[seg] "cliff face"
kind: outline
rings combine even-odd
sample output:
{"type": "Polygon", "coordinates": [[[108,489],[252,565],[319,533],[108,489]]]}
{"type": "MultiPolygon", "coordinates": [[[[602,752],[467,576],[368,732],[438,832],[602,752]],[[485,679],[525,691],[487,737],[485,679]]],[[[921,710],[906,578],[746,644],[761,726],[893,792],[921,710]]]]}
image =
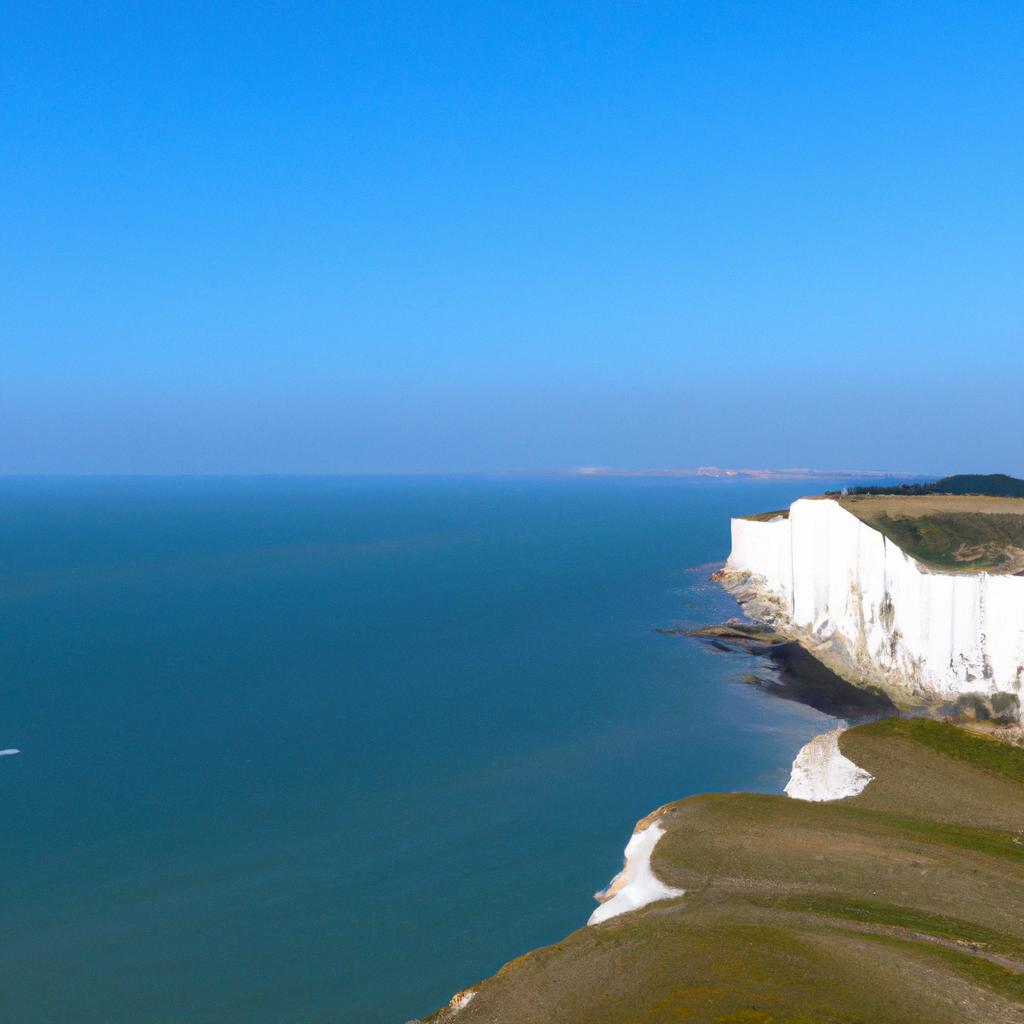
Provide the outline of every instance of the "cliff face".
{"type": "Polygon", "coordinates": [[[823,653],[823,660],[838,663],[899,696],[952,697],[964,693],[1019,692],[1024,681],[1024,577],[980,574],[947,574],[926,569],[904,551],[835,502],[828,499],[800,499],[791,506],[789,517],[766,521],[732,520],[732,550],[725,570],[748,577],[737,589],[741,601],[754,603],[755,613],[775,618],[823,653]]]}

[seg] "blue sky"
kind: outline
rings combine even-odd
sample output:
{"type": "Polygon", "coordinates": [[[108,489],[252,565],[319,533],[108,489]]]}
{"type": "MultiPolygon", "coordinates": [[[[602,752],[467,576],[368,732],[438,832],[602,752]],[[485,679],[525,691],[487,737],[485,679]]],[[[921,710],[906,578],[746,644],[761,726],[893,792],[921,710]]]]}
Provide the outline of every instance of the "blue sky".
{"type": "Polygon", "coordinates": [[[0,178],[4,245],[0,246],[0,472],[352,472],[551,468],[575,465],[801,465],[909,470],[1024,470],[1024,7],[1018,3],[585,3],[6,5],[0,26],[0,178]]]}

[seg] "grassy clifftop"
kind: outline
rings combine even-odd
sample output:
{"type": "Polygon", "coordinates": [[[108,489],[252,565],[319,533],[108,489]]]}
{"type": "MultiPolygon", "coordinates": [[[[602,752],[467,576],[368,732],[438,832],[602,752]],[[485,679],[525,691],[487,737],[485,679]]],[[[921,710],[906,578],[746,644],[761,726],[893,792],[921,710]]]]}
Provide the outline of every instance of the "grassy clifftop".
{"type": "Polygon", "coordinates": [[[841,739],[842,752],[876,776],[861,795],[821,805],[758,794],[705,795],[678,802],[660,812],[666,834],[655,849],[653,867],[662,880],[687,894],[574,933],[558,944],[522,956],[479,985],[472,1000],[454,1015],[442,1010],[429,1021],[465,1024],[670,1024],[683,1021],[722,1024],[915,1024],[1024,1023],[1024,752],[931,720],[888,720],[850,730],[841,739]]]}
{"type": "Polygon", "coordinates": [[[1012,574],[1024,572],[1024,499],[963,495],[848,495],[837,499],[843,507],[891,540],[925,565],[947,572],[986,572],[1012,574]]]}

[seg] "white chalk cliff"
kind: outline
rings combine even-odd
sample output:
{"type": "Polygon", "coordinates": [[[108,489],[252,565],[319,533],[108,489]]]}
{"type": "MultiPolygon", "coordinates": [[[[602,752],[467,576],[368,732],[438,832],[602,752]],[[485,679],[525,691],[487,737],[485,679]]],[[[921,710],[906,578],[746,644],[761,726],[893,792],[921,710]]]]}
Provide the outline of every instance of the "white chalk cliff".
{"type": "Polygon", "coordinates": [[[756,617],[767,618],[790,630],[828,663],[900,697],[948,698],[964,693],[1020,692],[1024,678],[1024,577],[986,574],[951,574],[930,570],[832,499],[800,499],[791,506],[789,516],[767,521],[732,519],[732,549],[725,571],[735,574],[733,589],[756,617]]]}

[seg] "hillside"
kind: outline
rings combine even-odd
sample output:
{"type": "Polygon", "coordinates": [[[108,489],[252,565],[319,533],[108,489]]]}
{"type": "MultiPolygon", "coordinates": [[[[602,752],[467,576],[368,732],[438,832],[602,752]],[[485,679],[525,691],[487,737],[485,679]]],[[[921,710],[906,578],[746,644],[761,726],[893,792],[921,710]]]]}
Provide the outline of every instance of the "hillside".
{"type": "Polygon", "coordinates": [[[578,931],[557,944],[522,956],[479,985],[460,1010],[441,1010],[427,1020],[436,1024],[666,1024],[685,1021],[691,1024],[946,1024],[1024,1022],[1024,752],[932,720],[888,720],[850,730],[841,736],[842,752],[876,777],[859,796],[832,803],[808,803],[779,796],[731,793],[693,797],[665,807],[658,813],[666,833],[654,850],[653,868],[663,882],[687,894],[578,931]]]}
{"type": "Polygon", "coordinates": [[[836,499],[846,509],[925,565],[947,572],[980,572],[1015,574],[1024,572],[1024,498],[945,494],[911,495],[850,494],[836,499]]]}

